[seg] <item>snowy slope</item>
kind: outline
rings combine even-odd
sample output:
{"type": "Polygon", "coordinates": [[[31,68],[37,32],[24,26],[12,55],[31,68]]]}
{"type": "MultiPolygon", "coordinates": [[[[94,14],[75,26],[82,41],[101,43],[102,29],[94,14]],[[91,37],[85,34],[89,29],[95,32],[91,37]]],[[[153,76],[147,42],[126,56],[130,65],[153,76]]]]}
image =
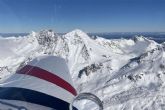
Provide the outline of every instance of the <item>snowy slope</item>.
{"type": "MultiPolygon", "coordinates": [[[[25,65],[29,61],[38,56],[45,54],[49,54],[65,58],[68,64],[72,78],[75,83],[75,86],[78,92],[91,92],[95,94],[100,97],[103,102],[105,110],[119,110],[123,109],[130,110],[165,110],[165,48],[165,44],[159,44],[142,36],[138,36],[133,39],[114,39],[110,40],[99,37],[95,39],[91,38],[87,34],[80,30],[77,29],[62,36],[57,35],[51,30],[44,30],[38,33],[33,32],[27,36],[15,38],[15,37],[4,38],[0,37],[0,76],[2,80],[14,73],[19,66],[25,65]]],[[[85,103],[84,101],[84,105],[80,107],[85,110],[91,106],[92,106],[92,103],[85,103]]]]}

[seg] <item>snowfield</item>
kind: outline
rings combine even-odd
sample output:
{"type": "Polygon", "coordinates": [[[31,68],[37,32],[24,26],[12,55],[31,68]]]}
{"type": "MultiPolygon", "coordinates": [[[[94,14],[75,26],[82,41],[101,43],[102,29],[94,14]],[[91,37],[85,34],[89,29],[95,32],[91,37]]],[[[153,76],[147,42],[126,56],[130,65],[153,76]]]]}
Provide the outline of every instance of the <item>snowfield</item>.
{"type": "MultiPolygon", "coordinates": [[[[84,92],[90,92],[98,96],[103,102],[104,110],[165,110],[165,43],[159,44],[142,36],[138,36],[131,39],[114,39],[110,40],[99,37],[94,38],[89,36],[81,30],[77,29],[73,31],[61,36],[58,35],[52,31],[48,30],[44,30],[37,33],[33,32],[27,36],[17,37],[10,37],[6,38],[0,37],[0,80],[1,82],[15,73],[16,70],[26,64],[30,61],[38,56],[45,54],[49,54],[62,57],[67,61],[71,76],[75,85],[75,87],[79,93],[84,92]]],[[[79,106],[84,110],[92,109],[92,103],[85,102],[79,106]]]]}

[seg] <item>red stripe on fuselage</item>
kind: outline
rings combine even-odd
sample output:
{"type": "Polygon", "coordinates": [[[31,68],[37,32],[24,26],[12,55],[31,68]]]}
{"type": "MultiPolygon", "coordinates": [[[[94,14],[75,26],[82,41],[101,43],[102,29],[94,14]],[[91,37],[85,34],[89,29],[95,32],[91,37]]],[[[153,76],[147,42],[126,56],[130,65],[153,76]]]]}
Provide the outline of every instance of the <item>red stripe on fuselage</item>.
{"type": "Polygon", "coordinates": [[[68,91],[74,95],[75,96],[77,95],[76,90],[67,82],[58,76],[45,70],[38,67],[33,66],[29,65],[27,65],[21,69],[16,72],[19,74],[24,74],[33,76],[47,81],[57,85],[58,86],[68,91]]]}

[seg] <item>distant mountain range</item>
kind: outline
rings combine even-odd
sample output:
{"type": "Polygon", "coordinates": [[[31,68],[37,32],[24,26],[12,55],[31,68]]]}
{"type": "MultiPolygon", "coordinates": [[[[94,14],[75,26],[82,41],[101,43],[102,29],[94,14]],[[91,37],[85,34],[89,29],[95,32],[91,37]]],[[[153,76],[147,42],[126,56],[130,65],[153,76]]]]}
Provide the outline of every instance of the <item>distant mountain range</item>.
{"type": "MultiPolygon", "coordinates": [[[[155,40],[156,42],[161,43],[165,41],[165,32],[105,32],[103,33],[88,33],[89,36],[92,37],[98,36],[101,37],[108,39],[118,39],[123,38],[127,39],[137,36],[144,36],[148,38],[149,39],[155,40]]],[[[30,33],[0,33],[0,36],[5,37],[9,37],[13,36],[17,37],[22,36],[26,36],[30,33]]],[[[56,33],[59,35],[63,35],[67,33],[65,33],[56,33]]]]}

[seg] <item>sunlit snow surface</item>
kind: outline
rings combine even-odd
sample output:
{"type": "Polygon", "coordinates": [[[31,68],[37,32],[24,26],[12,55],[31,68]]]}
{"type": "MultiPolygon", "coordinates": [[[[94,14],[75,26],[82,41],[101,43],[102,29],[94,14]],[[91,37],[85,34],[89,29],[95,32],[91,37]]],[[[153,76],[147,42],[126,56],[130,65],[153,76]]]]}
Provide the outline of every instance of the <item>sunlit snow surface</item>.
{"type": "MultiPolygon", "coordinates": [[[[112,39],[110,40],[99,37],[95,38],[90,37],[85,33],[80,30],[75,30],[64,35],[60,36],[51,31],[44,30],[38,33],[34,32],[26,36],[22,37],[12,37],[4,38],[0,37],[0,77],[2,81],[9,77],[15,73],[16,69],[26,64],[33,59],[38,56],[45,54],[49,54],[65,58],[68,64],[73,81],[78,92],[89,92],[93,93],[99,97],[103,102],[105,110],[165,110],[165,43],[159,44],[142,36],[136,37],[132,39],[112,39]]],[[[85,110],[90,110],[93,104],[86,101],[80,104],[81,108],[85,110]]]]}

